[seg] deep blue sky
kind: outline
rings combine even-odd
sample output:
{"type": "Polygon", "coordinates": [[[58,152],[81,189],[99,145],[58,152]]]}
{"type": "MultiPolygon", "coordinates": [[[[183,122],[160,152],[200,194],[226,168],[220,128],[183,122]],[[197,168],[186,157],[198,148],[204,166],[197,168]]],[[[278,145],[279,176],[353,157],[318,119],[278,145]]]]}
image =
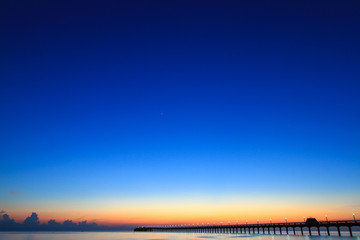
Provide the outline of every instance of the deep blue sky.
{"type": "Polygon", "coordinates": [[[195,193],[206,196],[215,196],[220,193],[272,192],[281,195],[287,191],[306,194],[354,194],[353,200],[359,200],[360,164],[360,59],[360,1],[9,1],[1,1],[0,74],[0,194],[4,208],[11,209],[13,202],[42,201],[65,198],[71,201],[86,196],[122,196],[127,199],[174,194],[195,193]]]}

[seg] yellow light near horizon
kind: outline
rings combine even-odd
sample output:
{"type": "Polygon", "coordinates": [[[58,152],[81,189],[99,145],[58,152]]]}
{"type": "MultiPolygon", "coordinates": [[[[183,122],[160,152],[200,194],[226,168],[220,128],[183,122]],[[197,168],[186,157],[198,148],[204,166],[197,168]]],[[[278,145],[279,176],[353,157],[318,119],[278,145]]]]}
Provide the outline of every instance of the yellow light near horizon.
{"type": "Polygon", "coordinates": [[[17,222],[21,222],[34,211],[38,213],[41,222],[45,223],[50,219],[54,219],[60,222],[69,219],[75,221],[95,221],[100,224],[118,225],[121,224],[133,224],[137,225],[146,224],[196,224],[204,222],[214,222],[227,224],[229,221],[233,223],[237,221],[239,224],[252,223],[260,222],[265,223],[271,218],[273,223],[278,222],[284,222],[285,216],[288,222],[303,221],[303,216],[310,217],[314,217],[320,220],[325,220],[325,215],[327,215],[329,220],[349,219],[352,217],[351,213],[358,214],[357,210],[352,207],[354,204],[346,199],[336,199],[330,198],[320,201],[310,197],[306,198],[294,197],[281,198],[277,196],[268,196],[264,197],[250,196],[225,196],[220,199],[208,198],[195,198],[190,196],[186,198],[175,197],[169,198],[155,198],[130,199],[126,200],[120,199],[90,199],[71,202],[60,202],[34,203],[27,205],[22,205],[6,206],[6,210],[17,222]],[[339,206],[338,202],[344,203],[339,206]]]}
{"type": "MultiPolygon", "coordinates": [[[[74,210],[74,209],[55,209],[38,210],[39,217],[42,223],[46,222],[50,219],[55,219],[60,222],[69,219],[76,221],[81,221],[85,220],[98,222],[100,224],[107,224],[111,225],[124,224],[196,224],[204,222],[223,222],[225,223],[238,221],[239,224],[245,224],[247,219],[250,224],[259,221],[264,223],[269,221],[276,222],[284,222],[284,216],[286,216],[288,222],[299,221],[303,221],[303,215],[305,212],[307,217],[315,217],[320,220],[324,217],[323,210],[316,206],[303,206],[266,205],[261,205],[257,204],[253,205],[212,205],[204,204],[190,206],[186,205],[182,206],[173,206],[169,205],[165,206],[149,206],[127,207],[111,206],[95,209],[90,208],[74,210]]],[[[350,215],[348,209],[344,208],[340,208],[328,215],[334,219],[347,219],[350,215]]],[[[26,216],[31,214],[15,211],[12,216],[19,222],[23,221],[26,216]]],[[[329,207],[323,206],[328,209],[329,207]]]]}

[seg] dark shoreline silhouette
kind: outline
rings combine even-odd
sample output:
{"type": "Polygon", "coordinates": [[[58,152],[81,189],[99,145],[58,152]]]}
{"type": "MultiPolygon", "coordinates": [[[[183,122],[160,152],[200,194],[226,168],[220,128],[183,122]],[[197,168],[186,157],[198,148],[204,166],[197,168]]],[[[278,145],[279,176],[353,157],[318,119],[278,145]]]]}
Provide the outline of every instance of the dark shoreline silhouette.
{"type": "Polygon", "coordinates": [[[53,219],[49,220],[47,224],[40,224],[40,222],[37,213],[34,212],[24,220],[23,223],[19,223],[12,219],[7,213],[0,215],[0,231],[117,231],[132,230],[137,226],[131,225],[107,226],[103,225],[99,225],[94,222],[89,222],[86,220],[77,222],[77,223],[70,220],[66,220],[61,223],[53,219]]]}

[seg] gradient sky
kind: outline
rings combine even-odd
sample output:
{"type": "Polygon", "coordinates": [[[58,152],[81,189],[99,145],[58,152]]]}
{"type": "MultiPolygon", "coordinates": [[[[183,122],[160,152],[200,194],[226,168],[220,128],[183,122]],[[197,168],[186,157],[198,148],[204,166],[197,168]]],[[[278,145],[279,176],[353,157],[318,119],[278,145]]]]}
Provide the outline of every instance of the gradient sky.
{"type": "Polygon", "coordinates": [[[350,219],[353,212],[360,216],[360,59],[360,1],[352,1],[88,1],[20,1],[4,0],[0,7],[0,162],[0,208],[20,222],[34,210],[39,214],[40,220],[86,219],[108,224],[186,223],[269,220],[282,221],[285,217],[294,221],[302,220],[303,216],[323,218],[326,213],[330,219],[350,219]]]}

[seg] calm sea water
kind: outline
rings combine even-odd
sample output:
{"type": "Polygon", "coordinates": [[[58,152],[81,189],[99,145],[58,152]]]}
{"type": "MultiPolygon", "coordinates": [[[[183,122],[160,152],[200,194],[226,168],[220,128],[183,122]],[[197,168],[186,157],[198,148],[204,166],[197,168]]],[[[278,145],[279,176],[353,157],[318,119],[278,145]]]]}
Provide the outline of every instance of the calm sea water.
{"type": "Polygon", "coordinates": [[[203,240],[207,239],[220,240],[237,240],[235,239],[244,240],[360,240],[360,236],[352,237],[342,237],[332,236],[328,237],[324,236],[297,236],[285,235],[281,236],[277,235],[255,235],[233,234],[216,234],[194,233],[157,233],[153,232],[149,233],[143,232],[4,232],[0,233],[0,240],[203,240]]]}

